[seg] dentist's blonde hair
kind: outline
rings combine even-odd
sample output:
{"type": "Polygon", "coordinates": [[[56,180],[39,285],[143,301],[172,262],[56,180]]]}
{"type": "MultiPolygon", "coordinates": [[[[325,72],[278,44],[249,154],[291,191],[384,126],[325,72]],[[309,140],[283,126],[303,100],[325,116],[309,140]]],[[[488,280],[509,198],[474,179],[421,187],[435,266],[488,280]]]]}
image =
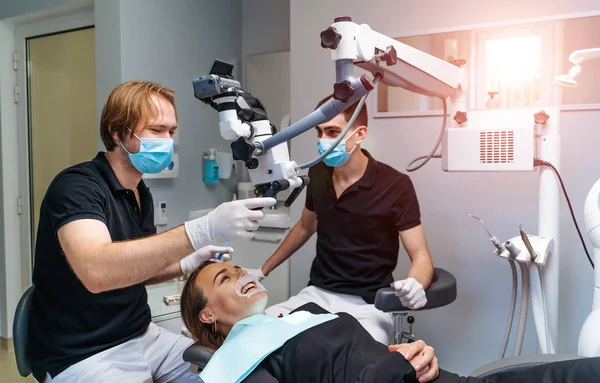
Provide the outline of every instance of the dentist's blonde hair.
{"type": "Polygon", "coordinates": [[[127,81],[116,87],[109,95],[104,104],[101,116],[100,127],[100,136],[107,150],[112,151],[117,145],[112,135],[113,131],[117,133],[119,140],[123,141],[127,133],[131,137],[134,133],[134,128],[140,121],[144,124],[157,117],[159,111],[151,100],[151,95],[156,95],[163,98],[172,104],[177,118],[177,111],[175,103],[175,92],[154,82],[146,81],[127,81]]]}

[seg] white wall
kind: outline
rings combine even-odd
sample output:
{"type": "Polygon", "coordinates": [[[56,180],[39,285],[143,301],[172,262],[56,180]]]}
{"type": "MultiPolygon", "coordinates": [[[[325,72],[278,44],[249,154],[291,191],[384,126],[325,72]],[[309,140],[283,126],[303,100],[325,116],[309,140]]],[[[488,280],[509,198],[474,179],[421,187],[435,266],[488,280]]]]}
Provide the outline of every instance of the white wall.
{"type": "MultiPolygon", "coordinates": [[[[458,298],[451,306],[416,315],[416,333],[436,347],[442,367],[465,374],[477,367],[496,359],[504,331],[510,298],[510,272],[507,265],[491,254],[493,250],[479,224],[467,216],[468,212],[480,215],[499,238],[516,236],[518,224],[522,223],[529,232],[537,232],[537,174],[475,174],[443,173],[438,160],[411,175],[421,203],[423,222],[435,265],[451,271],[458,279],[458,298]],[[519,190],[505,185],[519,185],[519,190]]],[[[351,16],[355,22],[366,23],[379,32],[396,37],[456,27],[587,11],[600,8],[597,0],[559,1],[533,1],[511,0],[500,2],[488,0],[478,2],[462,0],[452,2],[440,1],[406,2],[379,0],[368,2],[357,0],[291,0],[292,121],[296,121],[312,111],[317,101],[331,92],[335,76],[329,52],[319,46],[319,33],[330,25],[336,16],[351,16]]],[[[593,276],[562,199],[561,222],[561,305],[559,353],[575,353],[580,327],[591,307],[593,276]]],[[[589,188],[599,176],[596,165],[600,156],[593,143],[600,142],[600,131],[594,128],[600,112],[572,112],[561,114],[563,140],[562,173],[578,218],[581,223],[583,202],[589,188]]],[[[442,118],[423,118],[371,120],[366,146],[379,159],[403,172],[409,160],[430,150],[439,131],[442,118]]],[[[306,286],[310,265],[314,256],[314,240],[292,258],[292,293],[306,286]]],[[[303,161],[316,156],[315,137],[309,132],[294,140],[292,154],[295,161],[303,161]]],[[[524,347],[524,353],[537,352],[533,324],[530,320],[524,347]]],[[[409,263],[402,251],[396,277],[404,277],[409,263]]],[[[302,204],[297,202],[293,208],[295,219],[299,218],[302,204]]]]}
{"type": "MultiPolygon", "coordinates": [[[[95,2],[94,9],[95,26],[96,70],[96,80],[97,126],[99,127],[101,114],[104,102],[106,98],[114,88],[122,82],[121,69],[121,0],[101,0],[95,2]]],[[[98,150],[105,150],[105,149],[98,131],[98,150]]]]}
{"type": "Polygon", "coordinates": [[[235,0],[212,0],[208,1],[180,0],[175,3],[158,0],[147,1],[137,0],[96,1],[95,8],[97,43],[97,91],[98,113],[111,90],[120,83],[129,80],[152,80],[175,90],[179,121],[179,145],[174,148],[180,158],[180,173],[177,179],[147,180],[155,201],[167,200],[169,224],[158,229],[163,230],[177,226],[187,220],[189,211],[213,207],[231,198],[234,187],[229,184],[205,185],[202,180],[202,153],[210,148],[227,147],[218,130],[218,114],[193,96],[192,80],[208,73],[215,58],[238,61],[241,53],[241,5],[235,0]]]}
{"type": "Polygon", "coordinates": [[[242,0],[242,56],[285,51],[290,49],[290,0],[242,0]]]}
{"type": "Polygon", "coordinates": [[[61,6],[73,4],[79,2],[76,0],[3,0],[0,4],[0,20],[29,13],[45,10],[61,6]]]}
{"type": "Polygon", "coordinates": [[[11,37],[12,28],[9,22],[0,22],[0,66],[0,197],[0,261],[0,337],[6,337],[10,330],[9,311],[15,307],[10,305],[11,297],[14,302],[15,294],[9,296],[8,292],[19,286],[21,281],[15,281],[14,276],[11,272],[14,265],[20,261],[18,254],[14,254],[15,249],[19,249],[18,236],[6,235],[5,231],[9,225],[14,225],[17,220],[15,199],[18,194],[18,175],[11,170],[18,159],[15,147],[11,143],[16,137],[15,129],[10,129],[15,126],[16,111],[12,97],[11,91],[15,78],[12,69],[12,64],[11,54],[14,50],[14,44],[11,37]]]}
{"type": "MultiPolygon", "coordinates": [[[[239,77],[243,86],[246,86],[246,76],[245,71],[247,56],[286,51],[290,50],[290,30],[289,26],[290,14],[290,9],[289,0],[243,0],[242,5],[241,36],[241,60],[236,64],[240,66],[239,77]]],[[[249,176],[247,170],[246,171],[240,161],[237,166],[240,171],[240,181],[249,182],[249,176]]]]}

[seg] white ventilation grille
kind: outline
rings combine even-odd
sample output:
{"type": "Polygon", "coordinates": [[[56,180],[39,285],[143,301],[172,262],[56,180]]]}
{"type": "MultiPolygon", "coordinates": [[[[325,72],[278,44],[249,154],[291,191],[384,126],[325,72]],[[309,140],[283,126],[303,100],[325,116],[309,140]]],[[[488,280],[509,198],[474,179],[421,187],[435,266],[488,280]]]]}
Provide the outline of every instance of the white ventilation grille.
{"type": "Polygon", "coordinates": [[[490,131],[488,132],[480,132],[480,163],[489,164],[505,164],[514,162],[514,131],[490,131]]]}

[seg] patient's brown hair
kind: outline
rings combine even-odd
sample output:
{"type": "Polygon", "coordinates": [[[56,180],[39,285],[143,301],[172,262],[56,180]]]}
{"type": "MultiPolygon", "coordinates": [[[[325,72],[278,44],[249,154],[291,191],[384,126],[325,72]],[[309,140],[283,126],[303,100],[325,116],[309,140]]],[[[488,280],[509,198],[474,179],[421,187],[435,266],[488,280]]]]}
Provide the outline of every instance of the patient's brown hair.
{"type": "Polygon", "coordinates": [[[180,305],[182,318],[185,325],[190,332],[194,340],[202,346],[215,350],[219,348],[225,340],[225,336],[218,332],[213,324],[204,323],[200,321],[199,314],[206,307],[207,300],[202,291],[196,286],[195,282],[200,272],[207,266],[214,263],[210,261],[205,261],[195,271],[191,273],[182,291],[180,305]]]}

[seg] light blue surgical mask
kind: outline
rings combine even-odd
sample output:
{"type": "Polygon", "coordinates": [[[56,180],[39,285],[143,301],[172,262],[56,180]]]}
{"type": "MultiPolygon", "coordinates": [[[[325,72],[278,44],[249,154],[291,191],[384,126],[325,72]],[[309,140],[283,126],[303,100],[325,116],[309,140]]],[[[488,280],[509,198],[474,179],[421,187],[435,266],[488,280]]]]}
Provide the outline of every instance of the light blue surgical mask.
{"type": "Polygon", "coordinates": [[[140,150],[136,153],[130,153],[121,142],[121,146],[127,153],[132,164],[140,173],[153,174],[159,173],[170,165],[172,158],[174,141],[170,138],[153,138],[141,137],[141,138],[134,134],[134,136],[140,140],[140,150]]]}
{"type": "MultiPolygon", "coordinates": [[[[338,167],[343,165],[347,162],[356,147],[356,144],[350,152],[346,152],[346,141],[356,133],[358,130],[357,128],[353,133],[342,141],[325,157],[324,161],[327,166],[334,167],[338,167]]],[[[328,139],[320,138],[317,143],[319,155],[321,155],[324,153],[335,143],[336,139],[328,139]]]]}

